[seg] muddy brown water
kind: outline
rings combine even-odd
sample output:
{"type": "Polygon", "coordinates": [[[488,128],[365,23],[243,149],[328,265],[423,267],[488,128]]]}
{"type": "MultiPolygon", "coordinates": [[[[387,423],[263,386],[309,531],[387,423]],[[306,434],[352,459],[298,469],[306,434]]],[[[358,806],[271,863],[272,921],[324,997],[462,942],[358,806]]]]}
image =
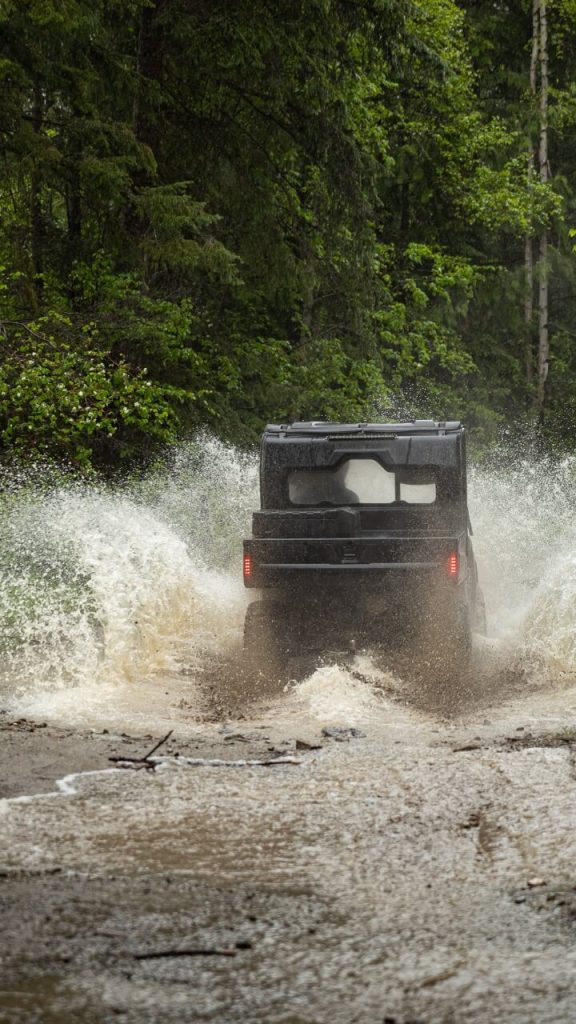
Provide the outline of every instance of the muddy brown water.
{"type": "Polygon", "coordinates": [[[325,1022],[572,1021],[576,1015],[576,994],[572,981],[576,960],[576,825],[573,739],[576,735],[576,687],[542,687],[502,668],[494,651],[482,649],[475,654],[475,677],[433,693],[415,689],[365,655],[344,666],[325,664],[298,683],[269,685],[265,697],[231,691],[230,663],[219,693],[216,673],[191,690],[181,676],[163,678],[164,726],[175,730],[154,770],[115,768],[103,756],[101,768],[73,775],[79,744],[105,740],[107,749],[138,757],[151,747],[151,733],[139,740],[131,709],[114,715],[134,736],[49,725],[31,732],[48,756],[62,742],[72,743],[68,775],[54,790],[2,800],[0,841],[3,918],[0,1021],[189,1021],[321,1024],[325,1022]],[[246,763],[284,755],[294,760],[272,766],[246,763]]]}
{"type": "Polygon", "coordinates": [[[469,674],[454,680],[428,678],[424,669],[372,651],[316,665],[290,665],[282,682],[247,670],[239,655],[245,599],[235,566],[256,496],[257,462],[207,438],[137,485],[114,489],[61,484],[5,491],[0,508],[0,690],[2,697],[0,773],[0,1021],[10,1024],[88,1024],[207,1021],[211,1024],[445,1024],[576,1020],[576,767],[576,540],[573,523],[575,463],[534,463],[519,456],[501,472],[473,473],[471,496],[476,548],[489,611],[490,637],[477,642],[469,674]],[[171,730],[153,766],[118,767],[110,757],[143,755],[171,730]]]}

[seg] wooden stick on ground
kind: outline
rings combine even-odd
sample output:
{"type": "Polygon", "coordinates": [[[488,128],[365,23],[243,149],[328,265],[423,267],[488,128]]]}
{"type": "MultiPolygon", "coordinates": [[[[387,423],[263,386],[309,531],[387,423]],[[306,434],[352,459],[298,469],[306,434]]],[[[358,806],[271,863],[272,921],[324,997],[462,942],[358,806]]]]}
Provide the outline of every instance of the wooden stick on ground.
{"type": "Polygon", "coordinates": [[[236,949],[204,947],[206,948],[196,948],[169,950],[145,953],[137,953],[133,954],[134,959],[139,960],[155,959],[175,957],[198,956],[214,956],[235,957],[237,953],[236,949]]]}
{"type": "Polygon", "coordinates": [[[303,762],[297,757],[288,755],[282,757],[260,760],[233,760],[178,757],[159,757],[152,759],[134,758],[117,756],[108,758],[117,764],[119,768],[141,768],[152,769],[162,765],[173,764],[179,767],[228,767],[226,768],[260,766],[271,767],[288,764],[293,765],[299,765],[303,762]]]}
{"type": "Polygon", "coordinates": [[[140,764],[146,767],[155,768],[155,763],[149,760],[154,753],[167,741],[172,734],[173,730],[170,730],[161,740],[157,742],[151,750],[143,757],[136,758],[127,756],[112,756],[107,759],[112,762],[126,762],[132,764],[140,764]]]}

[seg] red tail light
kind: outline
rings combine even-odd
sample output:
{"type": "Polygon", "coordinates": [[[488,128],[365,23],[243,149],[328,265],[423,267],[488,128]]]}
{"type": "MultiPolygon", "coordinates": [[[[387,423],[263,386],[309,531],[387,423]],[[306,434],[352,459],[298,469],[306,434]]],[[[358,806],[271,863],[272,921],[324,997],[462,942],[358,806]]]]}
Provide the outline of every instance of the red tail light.
{"type": "Polygon", "coordinates": [[[251,578],[253,569],[253,564],[252,555],[246,552],[243,557],[243,575],[245,580],[249,580],[251,578]]]}
{"type": "Polygon", "coordinates": [[[451,552],[448,557],[448,562],[447,566],[448,574],[451,578],[457,577],[459,572],[459,557],[457,552],[451,552]]]}

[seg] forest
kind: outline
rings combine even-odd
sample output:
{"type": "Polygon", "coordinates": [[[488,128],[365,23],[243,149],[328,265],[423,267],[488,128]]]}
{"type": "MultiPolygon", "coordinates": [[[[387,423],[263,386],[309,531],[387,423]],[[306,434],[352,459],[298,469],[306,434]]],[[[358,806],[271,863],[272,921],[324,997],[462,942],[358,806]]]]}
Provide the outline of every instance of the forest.
{"type": "Polygon", "coordinates": [[[462,418],[481,445],[507,430],[529,429],[550,445],[573,448],[576,392],[576,0],[0,0],[0,454],[6,459],[54,458],[86,472],[132,466],[202,427],[242,447],[254,444],[264,424],[302,418],[360,421],[402,416],[462,418]]]}

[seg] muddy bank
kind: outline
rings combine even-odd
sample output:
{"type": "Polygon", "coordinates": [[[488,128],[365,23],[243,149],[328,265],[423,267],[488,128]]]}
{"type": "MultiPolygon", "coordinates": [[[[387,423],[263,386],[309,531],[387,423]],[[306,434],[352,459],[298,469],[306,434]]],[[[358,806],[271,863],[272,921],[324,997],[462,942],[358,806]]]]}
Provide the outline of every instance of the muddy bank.
{"type": "Polygon", "coordinates": [[[154,769],[109,771],[114,755],[141,757],[160,736],[93,733],[23,722],[3,723],[4,776],[15,793],[40,793],[34,799],[2,802],[0,899],[2,903],[0,1021],[69,1024],[207,1022],[214,1024],[458,1024],[569,1022],[575,1020],[576,834],[574,827],[576,690],[539,691],[443,719],[348,680],[348,706],[330,676],[331,718],[320,685],[307,683],[306,716],[285,698],[249,719],[210,727],[203,736],[174,736],[161,749],[166,759],[154,769]],[[88,770],[58,795],[44,795],[59,774],[88,770]],[[272,768],[244,764],[289,752],[295,760],[272,768]],[[187,765],[183,758],[229,760],[228,766],[187,765]]]}
{"type": "MultiPolygon", "coordinates": [[[[107,770],[115,765],[111,758],[126,757],[141,758],[162,738],[161,734],[144,733],[140,735],[119,733],[106,729],[100,731],[71,729],[29,719],[7,719],[0,719],[0,799],[55,791],[56,781],[71,774],[107,770]]],[[[234,727],[221,725],[212,737],[169,737],[159,749],[159,753],[190,757],[235,759],[242,758],[264,758],[283,753],[295,747],[295,742],[271,743],[265,729],[242,731],[240,722],[234,727]]]]}

